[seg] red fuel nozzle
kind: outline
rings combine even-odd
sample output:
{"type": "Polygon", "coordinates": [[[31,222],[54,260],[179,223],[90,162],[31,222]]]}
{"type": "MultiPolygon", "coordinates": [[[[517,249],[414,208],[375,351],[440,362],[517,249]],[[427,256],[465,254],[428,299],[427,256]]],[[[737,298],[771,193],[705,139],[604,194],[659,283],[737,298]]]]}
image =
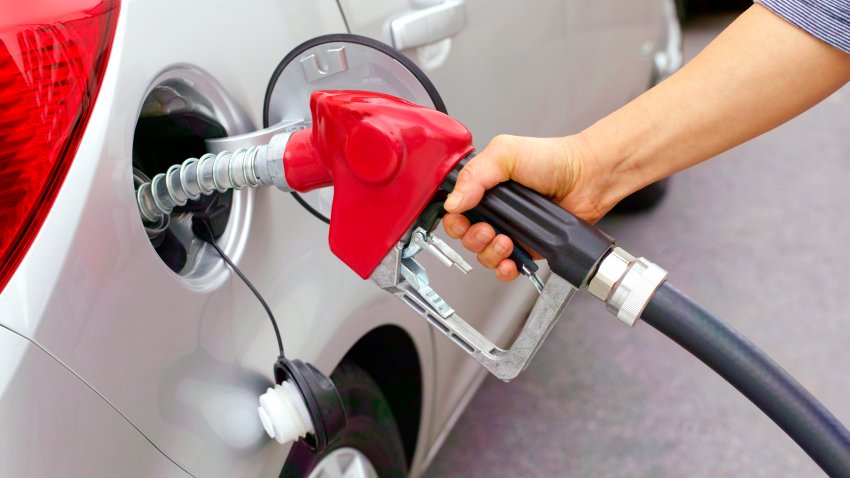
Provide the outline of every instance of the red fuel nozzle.
{"type": "Polygon", "coordinates": [[[363,278],[368,278],[381,261],[403,236],[429,203],[452,168],[473,150],[471,133],[462,124],[443,113],[384,94],[360,91],[315,91],[311,97],[312,128],[293,133],[286,147],[283,160],[286,179],[290,187],[302,192],[333,185],[334,191],[329,237],[330,248],[338,257],[363,278]]]}

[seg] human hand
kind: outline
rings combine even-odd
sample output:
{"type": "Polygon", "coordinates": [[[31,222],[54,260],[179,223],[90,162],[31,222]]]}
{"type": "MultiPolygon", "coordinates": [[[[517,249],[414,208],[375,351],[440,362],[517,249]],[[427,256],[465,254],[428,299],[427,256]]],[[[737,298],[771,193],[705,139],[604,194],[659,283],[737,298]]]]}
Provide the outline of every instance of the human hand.
{"type": "Polygon", "coordinates": [[[590,149],[580,137],[574,136],[559,138],[533,138],[502,135],[494,138],[488,146],[468,163],[460,172],[454,189],[447,199],[445,205],[447,212],[443,219],[445,230],[450,237],[461,240],[465,247],[478,255],[479,262],[485,267],[495,269],[497,277],[505,282],[515,279],[519,274],[516,264],[508,258],[513,250],[513,244],[510,238],[501,234],[497,235],[492,226],[483,222],[472,225],[462,213],[476,206],[482,198],[485,191],[504,181],[513,180],[533,189],[550,198],[557,204],[591,223],[598,221],[616,202],[609,205],[604,201],[599,179],[604,177],[590,149]]]}

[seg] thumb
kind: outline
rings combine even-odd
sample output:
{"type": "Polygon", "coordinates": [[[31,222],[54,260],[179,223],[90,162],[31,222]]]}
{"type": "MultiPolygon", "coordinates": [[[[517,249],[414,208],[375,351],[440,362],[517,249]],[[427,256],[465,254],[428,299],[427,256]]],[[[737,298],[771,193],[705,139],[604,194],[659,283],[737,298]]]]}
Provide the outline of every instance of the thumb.
{"type": "Polygon", "coordinates": [[[459,173],[457,181],[453,190],[446,200],[445,209],[451,213],[461,213],[475,207],[481,200],[486,190],[510,179],[514,164],[515,156],[511,142],[510,137],[504,135],[495,137],[482,152],[470,160],[459,173]]]}

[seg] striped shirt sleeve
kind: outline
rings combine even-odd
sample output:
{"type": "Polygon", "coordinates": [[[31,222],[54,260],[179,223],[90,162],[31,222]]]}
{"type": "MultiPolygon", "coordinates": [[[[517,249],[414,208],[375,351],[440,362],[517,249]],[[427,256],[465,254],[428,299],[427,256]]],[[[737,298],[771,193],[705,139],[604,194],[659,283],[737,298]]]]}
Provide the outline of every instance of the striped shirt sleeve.
{"type": "Polygon", "coordinates": [[[755,0],[785,19],[823,41],[850,54],[850,0],[755,0]]]}

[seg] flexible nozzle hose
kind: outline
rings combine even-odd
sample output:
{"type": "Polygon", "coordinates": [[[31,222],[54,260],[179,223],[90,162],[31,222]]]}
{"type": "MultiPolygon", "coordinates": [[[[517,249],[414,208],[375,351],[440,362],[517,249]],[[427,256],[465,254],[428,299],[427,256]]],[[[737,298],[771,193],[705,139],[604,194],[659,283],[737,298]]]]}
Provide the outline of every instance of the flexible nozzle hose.
{"type": "Polygon", "coordinates": [[[170,214],[175,207],[184,205],[187,201],[197,199],[203,195],[246,187],[254,187],[275,186],[284,191],[292,190],[287,184],[283,168],[283,153],[291,133],[281,133],[274,136],[268,144],[239,149],[233,152],[224,151],[217,154],[207,154],[199,158],[189,158],[181,164],[172,166],[164,173],[157,174],[151,181],[140,185],[136,193],[139,210],[144,221],[150,223],[157,222],[162,216],[170,214]]]}
{"type": "Polygon", "coordinates": [[[713,316],[667,282],[665,271],[643,258],[635,258],[620,248],[615,248],[603,259],[588,286],[588,290],[599,299],[605,301],[608,310],[630,326],[640,318],[673,340],[706,364],[748,398],[789,435],[830,477],[850,477],[850,432],[813,396],[782,368],[754,345],[729,326],[713,316]]]}

